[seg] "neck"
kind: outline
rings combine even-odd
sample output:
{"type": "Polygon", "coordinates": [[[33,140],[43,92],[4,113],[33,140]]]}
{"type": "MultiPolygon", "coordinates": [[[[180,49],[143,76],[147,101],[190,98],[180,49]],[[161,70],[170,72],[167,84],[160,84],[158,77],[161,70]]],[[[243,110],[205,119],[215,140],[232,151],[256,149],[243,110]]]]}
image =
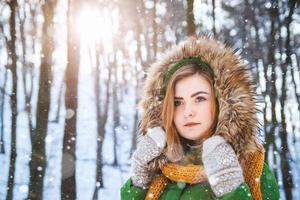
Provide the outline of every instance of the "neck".
{"type": "Polygon", "coordinates": [[[192,147],[195,146],[199,146],[203,144],[203,143],[207,138],[206,136],[205,138],[201,138],[196,140],[191,140],[184,138],[182,138],[182,144],[185,145],[192,147]]]}
{"type": "Polygon", "coordinates": [[[178,162],[176,163],[184,165],[190,164],[201,165],[202,163],[202,142],[200,142],[198,143],[192,140],[189,140],[182,138],[182,144],[184,151],[184,155],[182,159],[178,162]]]}

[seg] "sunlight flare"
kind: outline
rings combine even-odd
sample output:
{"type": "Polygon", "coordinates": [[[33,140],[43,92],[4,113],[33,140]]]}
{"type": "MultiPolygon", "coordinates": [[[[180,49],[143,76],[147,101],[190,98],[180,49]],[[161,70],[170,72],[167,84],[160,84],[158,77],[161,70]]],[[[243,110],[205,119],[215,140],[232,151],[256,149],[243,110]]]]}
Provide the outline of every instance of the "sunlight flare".
{"type": "Polygon", "coordinates": [[[81,40],[81,44],[84,46],[92,46],[96,44],[102,43],[103,47],[107,50],[110,51],[112,47],[113,34],[116,32],[116,29],[113,18],[112,13],[110,12],[106,9],[101,10],[93,8],[88,7],[84,7],[78,15],[77,28],[79,31],[81,40]]]}

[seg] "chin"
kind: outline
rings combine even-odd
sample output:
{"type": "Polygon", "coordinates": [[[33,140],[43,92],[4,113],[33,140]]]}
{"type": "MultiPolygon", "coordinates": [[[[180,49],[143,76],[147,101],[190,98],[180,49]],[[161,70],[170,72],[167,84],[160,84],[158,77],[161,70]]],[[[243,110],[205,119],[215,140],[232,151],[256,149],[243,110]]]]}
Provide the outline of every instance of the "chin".
{"type": "Polygon", "coordinates": [[[202,137],[186,136],[184,136],[184,138],[190,140],[195,141],[201,139],[202,137]]]}
{"type": "Polygon", "coordinates": [[[206,135],[201,135],[191,134],[191,132],[187,133],[189,134],[180,135],[186,139],[195,141],[204,140],[202,139],[209,137],[206,135]]]}

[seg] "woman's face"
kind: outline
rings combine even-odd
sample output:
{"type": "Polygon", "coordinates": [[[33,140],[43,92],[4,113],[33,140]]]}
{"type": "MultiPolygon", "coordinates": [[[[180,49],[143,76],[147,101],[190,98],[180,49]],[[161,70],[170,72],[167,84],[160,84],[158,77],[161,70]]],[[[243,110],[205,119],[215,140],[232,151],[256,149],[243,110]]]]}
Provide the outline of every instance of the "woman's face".
{"type": "Polygon", "coordinates": [[[210,84],[204,77],[199,74],[196,74],[191,76],[186,77],[177,81],[175,85],[174,105],[175,107],[173,119],[178,132],[183,137],[187,139],[201,142],[205,139],[210,136],[212,127],[214,120],[214,115],[213,111],[215,102],[214,100],[214,96],[211,91],[212,91],[210,84]]]}

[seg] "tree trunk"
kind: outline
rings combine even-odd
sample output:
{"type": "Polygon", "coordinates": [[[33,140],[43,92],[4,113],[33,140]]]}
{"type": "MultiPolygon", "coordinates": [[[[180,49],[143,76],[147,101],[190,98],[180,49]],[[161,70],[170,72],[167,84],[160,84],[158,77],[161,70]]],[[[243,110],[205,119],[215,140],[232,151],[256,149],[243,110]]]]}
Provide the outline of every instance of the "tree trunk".
{"type": "MultiPolygon", "coordinates": [[[[133,73],[132,77],[135,77],[136,84],[135,87],[135,108],[134,123],[132,133],[132,143],[130,151],[130,156],[131,156],[136,148],[137,143],[138,127],[138,108],[137,108],[139,100],[138,96],[139,88],[140,88],[138,84],[138,83],[142,82],[142,79],[144,79],[144,76],[141,76],[141,72],[138,71],[137,64],[134,69],[132,75],[133,73]]],[[[137,42],[137,48],[136,55],[135,55],[137,63],[140,63],[142,67],[143,71],[146,71],[145,63],[143,62],[142,58],[141,43],[140,38],[141,30],[141,26],[138,15],[138,11],[137,13],[137,15],[135,18],[135,22],[136,26],[135,35],[137,42]]],[[[139,7],[143,7],[141,6],[138,4],[139,7]]]]}
{"type": "Polygon", "coordinates": [[[97,50],[96,57],[97,55],[96,62],[96,68],[95,87],[96,99],[97,121],[97,131],[98,135],[97,140],[97,154],[96,159],[97,157],[96,164],[96,186],[94,192],[93,198],[94,200],[98,199],[98,193],[99,189],[104,187],[103,179],[102,166],[103,168],[102,157],[102,147],[105,136],[105,127],[107,120],[108,116],[109,100],[110,85],[111,79],[111,69],[112,68],[108,67],[109,72],[108,79],[106,82],[106,91],[104,109],[103,114],[101,114],[100,99],[100,65],[99,58],[100,54],[97,50]]]}
{"type": "Polygon", "coordinates": [[[115,81],[113,87],[113,124],[114,129],[113,130],[113,141],[114,149],[113,147],[114,156],[114,160],[112,164],[113,166],[117,166],[118,165],[117,154],[117,132],[120,127],[120,121],[119,100],[118,92],[119,92],[118,86],[117,75],[117,65],[114,58],[114,62],[112,64],[114,72],[115,81]]]}
{"type": "Polygon", "coordinates": [[[215,0],[212,0],[212,11],[213,25],[213,33],[215,37],[216,35],[216,33],[215,20],[216,22],[215,17],[215,0]]]}
{"type": "MultiPolygon", "coordinates": [[[[6,91],[6,87],[8,79],[8,75],[9,69],[6,69],[5,72],[4,76],[4,80],[3,87],[0,88],[0,93],[2,94],[0,98],[1,102],[0,113],[1,119],[0,123],[1,128],[0,129],[1,133],[0,146],[0,153],[5,153],[4,135],[4,110],[5,96],[11,97],[6,91]]],[[[5,41],[7,56],[8,57],[10,56],[9,51],[10,53],[9,41],[7,37],[5,36],[3,24],[0,23],[0,27],[1,33],[5,41]]],[[[9,65],[7,64],[6,68],[9,68],[9,65]]]]}
{"type": "Polygon", "coordinates": [[[76,159],[75,151],[76,137],[76,129],[77,109],[78,103],[77,99],[78,95],[78,78],[80,59],[80,44],[79,33],[76,27],[76,20],[77,13],[80,7],[79,2],[75,0],[69,0],[67,21],[68,25],[67,31],[68,43],[67,57],[68,62],[65,75],[66,86],[65,99],[66,116],[65,121],[65,126],[63,142],[62,166],[61,189],[61,199],[76,199],[76,181],[75,177],[76,171],[75,165],[76,159]]]}
{"type": "MultiPolygon", "coordinates": [[[[264,95],[269,95],[270,97],[271,103],[272,123],[270,124],[271,128],[270,127],[270,132],[265,132],[266,138],[266,146],[265,144],[266,151],[265,155],[267,162],[268,160],[268,152],[271,145],[273,146],[273,151],[277,150],[277,148],[275,142],[275,129],[278,125],[275,107],[276,109],[277,91],[275,82],[276,80],[276,73],[275,69],[276,63],[274,55],[275,55],[275,49],[274,42],[275,44],[276,26],[276,18],[278,15],[278,9],[277,5],[274,5],[270,11],[271,21],[271,29],[268,44],[268,63],[265,65],[268,66],[264,68],[264,74],[266,81],[266,94],[264,95]],[[272,68],[271,78],[271,82],[267,76],[268,67],[272,68]]],[[[265,115],[267,111],[268,112],[269,111],[265,110],[265,115]]],[[[276,159],[276,156],[274,156],[274,159],[276,159]]],[[[274,167],[274,171],[277,170],[274,167]]],[[[275,175],[277,175],[276,172],[275,175]]]]}
{"type": "Polygon", "coordinates": [[[55,118],[52,120],[52,122],[57,123],[59,122],[59,120],[61,109],[61,105],[63,92],[64,84],[64,82],[66,81],[62,80],[59,88],[59,92],[57,100],[57,109],[55,118]]]}
{"type": "Polygon", "coordinates": [[[194,17],[193,8],[194,0],[187,0],[187,35],[189,36],[194,35],[196,34],[195,29],[195,21],[194,17]]]}
{"type": "Polygon", "coordinates": [[[10,66],[10,70],[12,74],[12,92],[10,101],[11,111],[11,150],[10,157],[9,172],[7,188],[7,195],[6,199],[9,200],[13,199],[14,179],[15,169],[16,153],[16,134],[17,112],[17,63],[16,46],[15,41],[16,43],[16,14],[17,2],[16,0],[12,0],[8,2],[8,4],[10,8],[10,17],[9,21],[10,39],[8,42],[8,46],[11,62],[10,66]]]}
{"type": "MultiPolygon", "coordinates": [[[[254,57],[254,59],[256,67],[256,73],[254,81],[259,84],[260,83],[259,78],[259,61],[260,57],[263,64],[265,67],[264,60],[259,53],[260,44],[261,42],[259,34],[258,21],[256,18],[257,15],[256,14],[257,8],[255,7],[252,9],[250,9],[251,12],[250,17],[251,15],[251,20],[255,30],[255,42],[254,48],[252,54],[254,57]]],[[[248,1],[249,0],[246,0],[247,4],[250,5],[248,1]]],[[[256,1],[253,3],[257,3],[256,1]]]]}
{"type": "Polygon", "coordinates": [[[300,94],[296,91],[298,91],[297,86],[297,84],[295,79],[294,70],[294,69],[291,65],[290,70],[291,70],[292,82],[294,86],[294,92],[298,106],[297,108],[298,110],[299,116],[300,118],[300,94]]]}
{"type": "Polygon", "coordinates": [[[31,24],[30,22],[31,26],[31,27],[30,31],[32,40],[31,43],[32,41],[32,46],[33,54],[37,53],[36,52],[35,42],[37,37],[36,38],[37,34],[37,16],[36,18],[37,14],[37,7],[38,3],[31,3],[30,6],[31,24]]]}
{"type": "Polygon", "coordinates": [[[282,88],[280,101],[281,107],[281,124],[280,135],[282,148],[281,157],[281,166],[283,183],[285,194],[286,199],[292,199],[293,179],[291,172],[290,159],[291,157],[288,145],[288,137],[286,120],[285,111],[285,103],[287,95],[286,94],[286,80],[287,68],[292,66],[291,65],[291,58],[290,35],[290,25],[292,21],[292,16],[294,12],[296,1],[289,1],[289,15],[286,17],[285,21],[285,25],[287,30],[286,43],[285,42],[286,58],[285,63],[281,65],[282,75],[282,88]]]}
{"type": "Polygon", "coordinates": [[[38,102],[37,109],[36,134],[32,138],[32,152],[30,164],[30,175],[29,190],[28,199],[43,199],[43,180],[45,173],[46,164],[45,143],[45,139],[47,135],[48,121],[49,110],[51,97],[50,98],[52,75],[52,64],[53,40],[51,28],[54,15],[54,10],[56,5],[56,1],[46,1],[42,8],[44,17],[43,31],[42,50],[43,55],[40,70],[39,83],[38,102]]]}
{"type": "MultiPolygon", "coordinates": [[[[130,156],[132,155],[137,146],[137,142],[138,130],[139,132],[138,127],[138,110],[136,109],[134,117],[134,123],[132,137],[132,144],[130,152],[130,156]]],[[[136,101],[135,105],[138,105],[138,97],[136,92],[136,101]]],[[[137,87],[135,87],[137,93],[138,90],[137,87]]]]}
{"type": "MultiPolygon", "coordinates": [[[[26,56],[27,52],[25,34],[25,28],[26,12],[23,8],[23,13],[24,18],[22,19],[20,15],[20,11],[19,9],[18,16],[20,23],[20,33],[22,48],[22,73],[23,89],[25,100],[25,110],[27,114],[28,118],[28,125],[30,133],[31,139],[32,142],[34,140],[34,136],[36,132],[35,128],[33,127],[32,118],[31,97],[32,99],[33,83],[32,68],[26,60],[26,56]],[[30,88],[27,92],[28,85],[26,77],[28,72],[32,72],[29,74],[31,75],[30,79],[31,83],[29,83],[30,88]]],[[[22,7],[24,8],[25,6],[22,7]]]]}
{"type": "Polygon", "coordinates": [[[157,27],[156,16],[157,18],[156,9],[156,4],[157,0],[153,0],[154,5],[152,11],[153,23],[152,21],[153,36],[152,41],[153,53],[153,57],[151,58],[155,59],[157,54],[157,41],[158,43],[157,34],[157,27]]]}
{"type": "Polygon", "coordinates": [[[288,64],[287,62],[286,64],[282,65],[282,86],[281,91],[282,93],[280,98],[281,110],[281,126],[280,130],[281,148],[282,149],[281,154],[281,167],[283,183],[285,194],[286,199],[292,199],[292,193],[293,181],[292,177],[290,163],[289,165],[291,155],[290,154],[288,146],[287,137],[287,133],[288,135],[286,128],[287,127],[285,113],[286,88],[286,76],[288,64]]]}
{"type": "Polygon", "coordinates": [[[4,107],[6,92],[5,92],[7,81],[8,70],[5,70],[4,78],[3,89],[2,87],[3,91],[1,89],[0,94],[2,94],[0,98],[1,103],[0,108],[0,132],[1,136],[0,141],[0,154],[5,154],[5,150],[4,137],[4,107]]]}

